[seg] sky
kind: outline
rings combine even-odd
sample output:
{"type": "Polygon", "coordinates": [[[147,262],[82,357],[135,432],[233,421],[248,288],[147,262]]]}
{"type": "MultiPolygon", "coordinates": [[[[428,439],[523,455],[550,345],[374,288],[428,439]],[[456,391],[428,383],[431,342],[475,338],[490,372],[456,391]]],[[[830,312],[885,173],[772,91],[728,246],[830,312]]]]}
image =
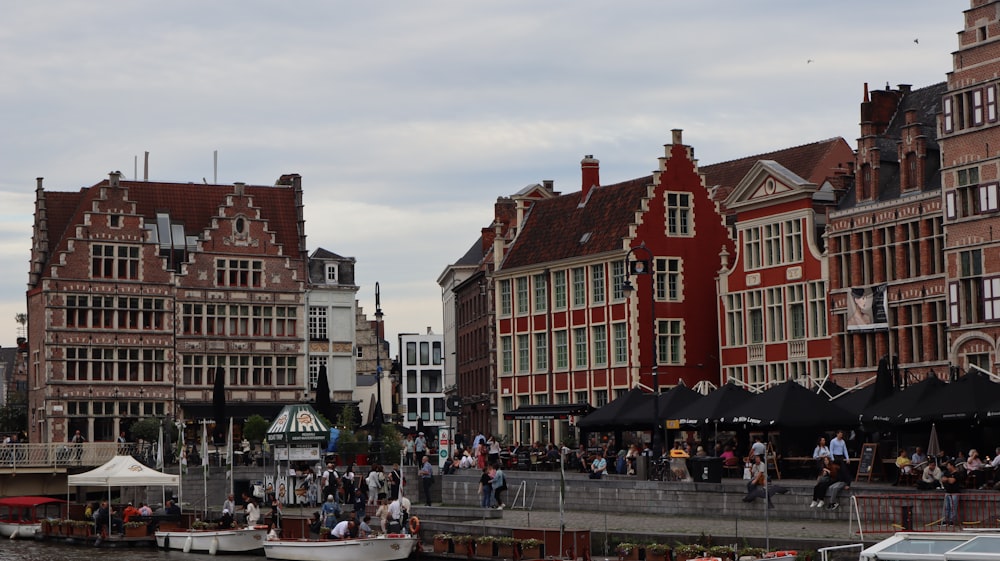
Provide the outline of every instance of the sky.
{"type": "Polygon", "coordinates": [[[590,153],[599,160],[603,185],[651,174],[676,128],[703,166],[839,136],[855,147],[864,83],[874,89],[906,83],[918,88],[945,81],[970,0],[911,0],[814,2],[801,0],[443,1],[170,1],[104,0],[100,2],[42,1],[0,3],[0,346],[13,346],[25,300],[32,231],[35,178],[44,177],[45,190],[72,191],[101,182],[113,169],[142,178],[144,152],[148,152],[150,181],[272,184],[283,173],[302,174],[308,251],[320,247],[357,260],[358,301],[372,318],[375,282],[379,283],[386,336],[396,353],[396,334],[442,330],[441,291],[435,279],[468,250],[492,219],[495,199],[549,178],[563,194],[580,190],[580,160],[590,153]]]}

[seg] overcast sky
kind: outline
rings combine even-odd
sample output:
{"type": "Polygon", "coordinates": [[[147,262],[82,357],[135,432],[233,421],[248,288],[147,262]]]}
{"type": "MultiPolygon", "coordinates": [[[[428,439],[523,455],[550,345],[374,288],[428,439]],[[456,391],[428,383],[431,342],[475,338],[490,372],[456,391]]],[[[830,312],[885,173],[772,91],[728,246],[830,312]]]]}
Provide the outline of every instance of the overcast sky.
{"type": "Polygon", "coordinates": [[[218,182],[270,185],[284,172],[303,175],[308,246],[357,258],[358,298],[370,318],[374,310],[374,282],[379,281],[386,334],[396,352],[395,334],[442,328],[438,275],[469,248],[491,220],[495,199],[549,178],[563,194],[580,189],[579,159],[590,153],[600,160],[602,183],[609,184],[651,173],[676,127],[704,165],[839,136],[855,147],[864,82],[874,89],[904,83],[920,88],[945,80],[969,0],[713,1],[670,0],[602,1],[225,1],[43,1],[0,4],[0,346],[14,344],[16,313],[24,312],[36,177],[44,177],[46,190],[74,190],[100,182],[113,169],[141,177],[143,153],[149,151],[151,181],[200,182],[213,179],[213,151],[219,151],[218,182]]]}

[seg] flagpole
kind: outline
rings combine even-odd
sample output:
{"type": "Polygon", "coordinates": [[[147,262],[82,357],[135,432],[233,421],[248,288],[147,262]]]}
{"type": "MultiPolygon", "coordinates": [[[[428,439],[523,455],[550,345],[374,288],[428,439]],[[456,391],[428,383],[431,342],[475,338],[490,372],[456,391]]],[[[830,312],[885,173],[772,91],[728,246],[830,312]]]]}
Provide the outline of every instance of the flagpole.
{"type": "Polygon", "coordinates": [[[233,447],[233,418],[230,417],[228,437],[227,440],[227,460],[229,484],[229,493],[230,495],[234,494],[234,469],[233,460],[234,456],[233,447]]]}
{"type": "Polygon", "coordinates": [[[177,493],[178,501],[177,507],[182,509],[183,502],[182,498],[183,492],[183,486],[182,482],[183,478],[183,473],[186,469],[187,465],[186,448],[184,440],[184,427],[183,422],[178,421],[179,437],[178,441],[180,452],[178,466],[178,489],[177,493]]]}
{"type": "Polygon", "coordinates": [[[203,520],[207,518],[207,488],[208,460],[207,431],[207,423],[205,419],[202,419],[202,456],[201,460],[203,471],[203,499],[204,503],[203,520]]]}
{"type": "MultiPolygon", "coordinates": [[[[159,432],[157,445],[156,466],[157,471],[164,472],[164,455],[163,451],[164,441],[163,420],[161,418],[159,426],[159,432]]],[[[161,504],[165,504],[165,487],[161,485],[161,504]]]]}

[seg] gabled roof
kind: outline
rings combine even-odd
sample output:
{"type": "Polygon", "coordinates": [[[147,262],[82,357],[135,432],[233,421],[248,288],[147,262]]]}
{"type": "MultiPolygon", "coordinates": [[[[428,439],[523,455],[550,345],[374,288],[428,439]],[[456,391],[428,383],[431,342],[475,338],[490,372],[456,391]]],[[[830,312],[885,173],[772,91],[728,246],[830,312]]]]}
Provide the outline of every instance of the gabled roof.
{"type": "MultiPolygon", "coordinates": [[[[158,212],[169,212],[172,222],[184,225],[186,234],[200,237],[203,231],[211,227],[213,218],[218,216],[220,207],[225,204],[227,196],[235,193],[236,188],[231,185],[184,184],[137,181],[120,181],[121,186],[128,189],[128,200],[135,203],[136,213],[153,222],[158,212]]],[[[266,186],[247,186],[243,189],[260,213],[260,217],[268,222],[269,231],[274,233],[276,241],[282,245],[283,255],[293,258],[300,258],[298,209],[295,188],[286,185],[266,186]]],[[[67,230],[83,223],[83,214],[91,210],[93,202],[99,197],[101,188],[110,186],[107,179],[93,186],[82,188],[78,193],[44,191],[50,251],[42,275],[47,276],[52,257],[67,248],[67,230]]]]}
{"type": "Polygon", "coordinates": [[[725,201],[726,208],[731,210],[743,207],[750,207],[762,204],[772,204],[776,201],[792,198],[798,199],[805,197],[811,198],[813,192],[817,191],[817,185],[804,180],[774,160],[759,160],[735,187],[725,201]]]}
{"type": "Polygon", "coordinates": [[[314,251],[310,257],[312,259],[332,259],[339,260],[346,258],[323,248],[319,248],[314,251]]]}
{"type": "Polygon", "coordinates": [[[628,235],[630,224],[634,223],[641,199],[647,195],[647,187],[652,181],[652,177],[648,176],[617,184],[593,188],[586,204],[581,207],[581,191],[535,202],[526,216],[522,229],[503,262],[503,268],[514,268],[538,263],[591,255],[623,249],[623,241],[628,235]]]}

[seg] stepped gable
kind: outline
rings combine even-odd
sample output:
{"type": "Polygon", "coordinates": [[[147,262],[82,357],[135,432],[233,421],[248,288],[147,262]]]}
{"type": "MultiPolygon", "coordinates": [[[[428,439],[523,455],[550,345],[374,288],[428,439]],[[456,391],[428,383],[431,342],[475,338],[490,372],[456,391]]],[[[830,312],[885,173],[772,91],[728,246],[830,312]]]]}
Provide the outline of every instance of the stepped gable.
{"type": "Polygon", "coordinates": [[[547,199],[540,199],[534,202],[524,221],[523,229],[519,232],[503,263],[503,268],[508,269],[540,263],[624,250],[623,240],[629,236],[629,226],[636,221],[636,213],[640,211],[642,199],[647,196],[648,187],[652,182],[652,175],[616,184],[591,189],[587,203],[581,207],[582,191],[547,199]]]}
{"type": "MultiPolygon", "coordinates": [[[[156,212],[169,212],[172,221],[184,225],[186,234],[201,237],[204,230],[211,228],[213,218],[219,215],[219,208],[226,203],[226,197],[235,194],[236,187],[232,185],[216,185],[121,181],[120,186],[128,190],[128,200],[135,204],[135,212],[146,219],[148,223],[155,221],[156,212]]],[[[300,259],[295,189],[289,186],[247,186],[243,190],[252,199],[253,205],[260,213],[260,218],[268,222],[268,230],[274,234],[276,242],[282,245],[283,256],[300,259]]],[[[45,192],[50,250],[42,275],[49,275],[48,267],[52,265],[52,256],[67,250],[69,236],[66,230],[77,225],[83,225],[83,214],[93,209],[93,201],[99,196],[101,188],[111,186],[108,179],[90,187],[84,188],[79,192],[45,192]]]]}
{"type": "Polygon", "coordinates": [[[921,125],[921,134],[926,137],[928,152],[939,152],[939,146],[937,142],[937,115],[940,111],[941,101],[942,96],[947,93],[947,82],[942,82],[923,88],[912,90],[904,95],[896,111],[892,117],[886,129],[878,138],[878,143],[881,161],[899,162],[897,145],[902,136],[902,130],[906,123],[905,112],[912,110],[916,112],[917,120],[921,125]]]}

